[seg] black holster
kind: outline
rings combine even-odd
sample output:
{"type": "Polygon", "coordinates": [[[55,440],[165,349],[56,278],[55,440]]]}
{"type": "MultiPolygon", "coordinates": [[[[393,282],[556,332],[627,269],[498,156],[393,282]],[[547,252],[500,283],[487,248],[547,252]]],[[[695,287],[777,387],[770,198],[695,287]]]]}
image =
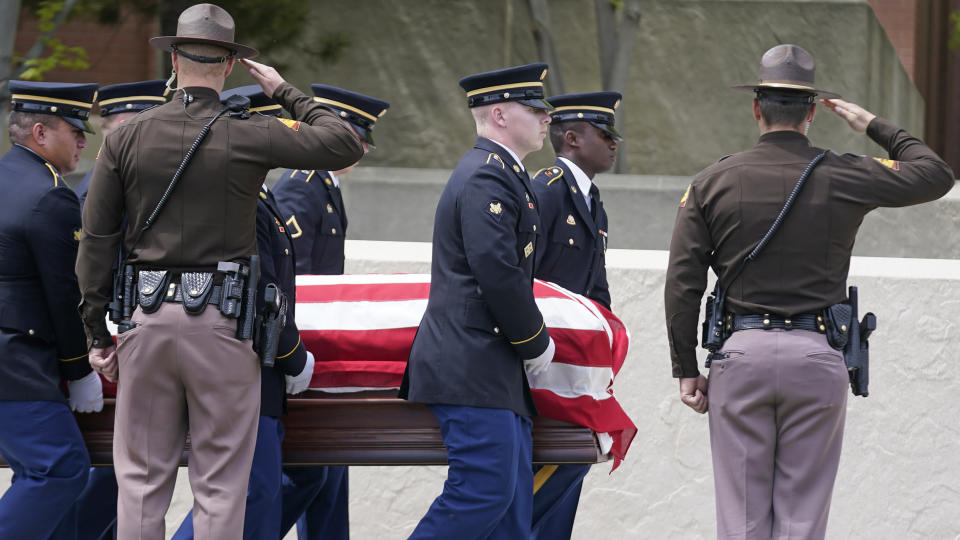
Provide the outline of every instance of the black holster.
{"type": "Polygon", "coordinates": [[[705,307],[705,317],[702,325],[701,346],[712,353],[708,356],[706,367],[710,367],[710,362],[715,354],[721,349],[725,341],[730,335],[728,327],[724,325],[725,307],[725,291],[719,287],[719,280],[713,291],[707,299],[705,307]]]}
{"type": "Polygon", "coordinates": [[[225,317],[238,319],[237,326],[236,338],[240,340],[247,340],[253,338],[256,313],[256,297],[260,271],[259,255],[251,255],[249,263],[239,262],[219,262],[217,270],[224,274],[223,289],[220,305],[220,311],[225,317]]]}
{"type": "Polygon", "coordinates": [[[131,320],[133,312],[136,306],[136,295],[134,291],[134,270],[132,265],[124,265],[115,269],[112,299],[108,306],[110,320],[118,326],[118,334],[121,334],[137,326],[131,320]]]}
{"type": "Polygon", "coordinates": [[[869,371],[869,347],[868,338],[876,328],[876,315],[868,312],[860,321],[858,313],[858,288],[852,285],[849,289],[849,301],[826,307],[821,314],[828,343],[835,349],[843,352],[844,361],[847,368],[852,392],[855,396],[868,397],[869,371]]]}
{"type": "Polygon", "coordinates": [[[286,323],[287,301],[286,297],[275,284],[271,283],[266,286],[264,294],[264,311],[257,316],[257,322],[254,340],[254,347],[264,367],[274,367],[280,335],[286,323]]]}

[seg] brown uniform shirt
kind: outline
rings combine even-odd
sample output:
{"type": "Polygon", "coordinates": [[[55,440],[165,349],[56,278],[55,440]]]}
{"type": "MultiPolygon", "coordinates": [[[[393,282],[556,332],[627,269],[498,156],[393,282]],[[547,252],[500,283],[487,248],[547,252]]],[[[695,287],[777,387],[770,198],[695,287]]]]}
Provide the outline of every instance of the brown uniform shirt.
{"type": "MultiPolygon", "coordinates": [[[[901,207],[934,200],[946,194],[954,185],[953,173],[947,164],[919,140],[885,120],[877,118],[868,125],[867,135],[889,152],[890,160],[829,152],[811,174],[777,233],[755,261],[750,262],[733,284],[721,281],[728,288],[726,310],[739,314],[775,314],[783,317],[814,312],[846,299],[846,280],[855,236],[865,214],[878,207],[901,207]]],[[[822,150],[811,146],[806,136],[792,130],[764,133],[754,148],[720,160],[696,176],[680,204],[671,243],[665,290],[665,314],[674,377],[694,377],[699,374],[695,352],[698,343],[700,306],[707,280],[707,269],[712,265],[723,278],[748,254],[769,229],[807,164],[822,150]]]]}
{"type": "Polygon", "coordinates": [[[112,269],[121,237],[125,240],[132,264],[164,268],[216,269],[217,262],[244,258],[257,253],[255,221],[258,195],[266,173],[273,168],[338,170],[358,161],[363,153],[361,142],[337,116],[286,82],[276,89],[273,98],[298,121],[283,120],[254,113],[247,119],[225,115],[216,121],[193,157],[159,217],[134,248],[131,244],[155,207],[182,160],[203,127],[222,107],[214,89],[197,87],[178,90],[171,102],[144,112],[123,124],[107,137],[97,159],[83,213],[83,231],[76,267],[82,297],[81,312],[89,338],[109,339],[104,314],[112,293],[112,269]],[[195,99],[184,108],[183,92],[195,99]],[[123,215],[127,216],[126,232],[121,231],[123,215]]]}

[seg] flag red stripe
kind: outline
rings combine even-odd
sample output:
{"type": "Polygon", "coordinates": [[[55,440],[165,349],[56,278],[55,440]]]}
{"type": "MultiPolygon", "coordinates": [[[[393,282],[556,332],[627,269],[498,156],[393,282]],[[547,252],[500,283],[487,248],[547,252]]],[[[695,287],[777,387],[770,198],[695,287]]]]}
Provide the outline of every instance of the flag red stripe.
{"type": "Polygon", "coordinates": [[[303,285],[297,286],[297,303],[336,302],[347,302],[362,301],[366,302],[416,300],[428,298],[430,283],[380,283],[376,284],[313,285],[303,285]]]}

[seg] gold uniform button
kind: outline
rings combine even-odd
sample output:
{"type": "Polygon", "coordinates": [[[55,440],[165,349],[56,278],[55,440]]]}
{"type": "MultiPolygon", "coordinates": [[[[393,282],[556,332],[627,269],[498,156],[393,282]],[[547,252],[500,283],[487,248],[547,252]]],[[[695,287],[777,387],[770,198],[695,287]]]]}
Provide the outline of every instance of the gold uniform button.
{"type": "Polygon", "coordinates": [[[842,325],[841,328],[841,332],[846,332],[847,328],[846,325],[842,325]]]}
{"type": "Polygon", "coordinates": [[[823,332],[825,331],[825,327],[824,325],[820,325],[819,328],[820,331],[823,332]]]}
{"type": "Polygon", "coordinates": [[[769,325],[770,323],[770,319],[764,319],[763,322],[764,325],[769,325]]]}
{"type": "Polygon", "coordinates": [[[569,245],[574,245],[574,239],[572,238],[571,237],[568,241],[569,245]]]}
{"type": "Polygon", "coordinates": [[[28,332],[29,335],[34,335],[35,333],[34,329],[29,329],[28,332]]]}
{"type": "Polygon", "coordinates": [[[785,319],[785,324],[791,324],[791,319],[787,318],[789,319],[785,319]]]}
{"type": "Polygon", "coordinates": [[[500,331],[499,327],[494,327],[493,330],[495,334],[499,334],[500,332],[500,331]]]}
{"type": "Polygon", "coordinates": [[[336,234],[336,229],[334,228],[331,229],[331,234],[336,234]]]}
{"type": "Polygon", "coordinates": [[[284,254],[287,255],[289,255],[289,249],[285,248],[284,250],[284,254]]]}

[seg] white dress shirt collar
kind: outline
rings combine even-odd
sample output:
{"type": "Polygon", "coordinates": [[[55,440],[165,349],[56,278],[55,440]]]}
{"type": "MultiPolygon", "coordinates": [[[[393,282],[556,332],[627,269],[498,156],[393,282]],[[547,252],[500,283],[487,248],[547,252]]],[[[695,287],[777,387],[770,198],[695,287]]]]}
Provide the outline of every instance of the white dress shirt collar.
{"type": "Polygon", "coordinates": [[[505,149],[515,161],[519,166],[522,171],[525,171],[525,168],[522,162],[519,158],[515,152],[505,145],[497,141],[491,139],[491,141],[495,143],[505,149]]]}
{"type": "Polygon", "coordinates": [[[591,208],[591,202],[589,192],[592,185],[592,180],[584,173],[580,167],[570,160],[562,156],[558,158],[564,162],[573,174],[575,180],[580,190],[581,194],[585,199],[588,210],[591,208]]]}

